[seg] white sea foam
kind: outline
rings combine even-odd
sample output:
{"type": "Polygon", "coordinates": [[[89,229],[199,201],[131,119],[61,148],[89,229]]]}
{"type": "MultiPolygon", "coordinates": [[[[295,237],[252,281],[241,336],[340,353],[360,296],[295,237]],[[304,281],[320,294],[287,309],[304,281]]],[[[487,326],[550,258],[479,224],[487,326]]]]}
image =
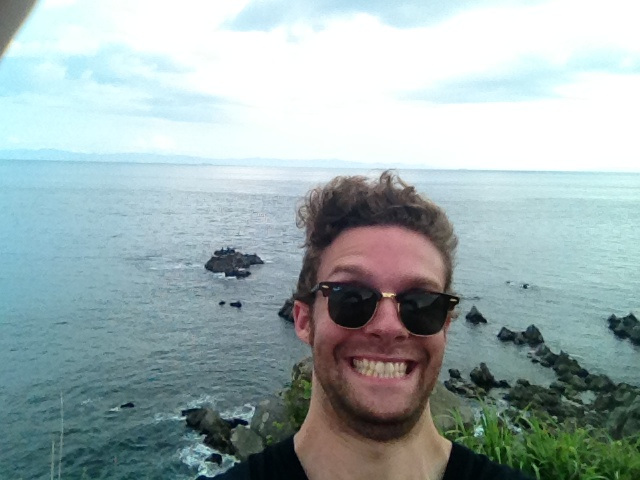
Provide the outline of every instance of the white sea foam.
{"type": "Polygon", "coordinates": [[[172,413],[156,413],[154,416],[154,423],[158,423],[166,421],[183,421],[184,417],[178,414],[172,413]]]}
{"type": "Polygon", "coordinates": [[[186,409],[194,408],[198,408],[204,406],[216,406],[216,399],[213,395],[204,394],[189,401],[186,406],[186,409]]]}
{"type": "Polygon", "coordinates": [[[245,404],[220,413],[223,418],[239,418],[245,420],[249,422],[252,418],[255,412],[255,406],[248,403],[245,404]]]}
{"type": "Polygon", "coordinates": [[[203,444],[200,436],[192,433],[185,436],[190,443],[178,451],[179,460],[190,468],[197,469],[199,475],[214,476],[227,470],[233,466],[236,460],[233,456],[222,454],[222,464],[219,466],[214,463],[205,461],[212,453],[217,453],[216,451],[203,444]]]}

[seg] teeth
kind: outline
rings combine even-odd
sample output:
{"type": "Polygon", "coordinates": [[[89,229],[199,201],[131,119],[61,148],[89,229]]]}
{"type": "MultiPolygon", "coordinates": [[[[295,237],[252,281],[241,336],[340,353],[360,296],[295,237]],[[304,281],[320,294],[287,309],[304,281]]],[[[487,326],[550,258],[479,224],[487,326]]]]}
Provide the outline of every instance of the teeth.
{"type": "Polygon", "coordinates": [[[375,361],[364,359],[354,359],[353,364],[356,370],[360,373],[366,376],[370,376],[378,378],[399,378],[406,375],[407,365],[405,362],[387,362],[375,361]]]}

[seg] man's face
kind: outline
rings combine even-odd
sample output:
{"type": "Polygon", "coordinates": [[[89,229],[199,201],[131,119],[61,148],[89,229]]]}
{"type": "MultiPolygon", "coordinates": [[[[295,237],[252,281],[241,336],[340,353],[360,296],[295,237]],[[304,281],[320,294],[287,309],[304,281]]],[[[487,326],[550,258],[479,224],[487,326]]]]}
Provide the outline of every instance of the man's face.
{"type": "MultiPolygon", "coordinates": [[[[296,328],[298,335],[312,347],[314,358],[314,395],[343,422],[362,435],[373,439],[388,440],[406,435],[422,416],[441,367],[449,319],[440,333],[427,337],[420,337],[409,333],[399,319],[395,300],[386,298],[381,301],[373,318],[361,329],[351,330],[340,327],[330,319],[327,308],[327,298],[317,293],[312,309],[302,303],[297,305],[296,328]],[[382,362],[384,366],[393,364],[394,372],[400,371],[403,375],[386,378],[372,375],[371,362],[382,362]]],[[[414,288],[443,291],[445,279],[445,266],[441,255],[434,245],[423,235],[401,227],[391,226],[359,227],[345,231],[323,252],[318,271],[318,281],[353,282],[378,289],[383,292],[399,293],[414,288]]]]}

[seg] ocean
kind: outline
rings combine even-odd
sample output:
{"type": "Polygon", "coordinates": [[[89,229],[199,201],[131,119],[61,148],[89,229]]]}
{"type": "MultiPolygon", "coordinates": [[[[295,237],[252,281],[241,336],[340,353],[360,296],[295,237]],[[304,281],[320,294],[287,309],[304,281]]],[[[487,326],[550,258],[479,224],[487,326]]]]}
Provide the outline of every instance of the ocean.
{"type": "MultiPolygon", "coordinates": [[[[49,479],[53,442],[58,456],[61,423],[64,429],[61,471],[63,479],[194,479],[199,473],[212,475],[220,469],[203,461],[211,453],[185,425],[180,410],[208,403],[227,415],[249,417],[255,404],[287,383],[293,363],[310,353],[276,312],[293,290],[301,262],[302,233],[295,226],[295,210],[300,197],[310,188],[339,174],[376,174],[368,170],[223,167],[205,165],[0,161],[0,479],[49,479]],[[203,269],[214,250],[229,246],[261,256],[266,264],[252,267],[247,279],[227,279],[203,269]],[[243,302],[241,310],[227,306],[234,299],[243,302]],[[133,401],[135,408],[121,409],[119,405],[133,401]]],[[[607,316],[640,312],[640,174],[399,170],[401,176],[446,209],[460,238],[453,288],[464,297],[450,333],[444,368],[459,368],[464,375],[484,360],[497,378],[511,381],[522,377],[544,385],[553,380],[552,372],[530,362],[527,348],[501,343],[495,337],[502,326],[522,330],[534,322],[552,350],[568,352],[590,371],[609,375],[614,381],[639,385],[640,348],[617,338],[607,328],[607,316]],[[474,305],[489,319],[488,325],[470,326],[463,316],[474,305]]]]}

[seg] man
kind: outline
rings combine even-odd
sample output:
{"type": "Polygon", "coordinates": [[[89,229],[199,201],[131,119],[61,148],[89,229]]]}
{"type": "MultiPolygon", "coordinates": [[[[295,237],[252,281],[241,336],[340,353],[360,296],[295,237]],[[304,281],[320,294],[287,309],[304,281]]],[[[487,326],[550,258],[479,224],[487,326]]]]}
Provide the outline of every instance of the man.
{"type": "Polygon", "coordinates": [[[314,364],[309,412],[299,432],[292,438],[270,447],[217,478],[224,479],[293,479],[329,480],[344,479],[487,480],[526,479],[521,474],[449,441],[438,433],[430,413],[429,398],[440,372],[451,317],[458,298],[446,292],[451,292],[456,235],[444,211],[390,173],[385,171],[374,183],[363,177],[338,177],[325,186],[311,191],[298,214],[298,224],[306,230],[305,253],[297,287],[293,312],[297,336],[312,348],[314,364]]]}

